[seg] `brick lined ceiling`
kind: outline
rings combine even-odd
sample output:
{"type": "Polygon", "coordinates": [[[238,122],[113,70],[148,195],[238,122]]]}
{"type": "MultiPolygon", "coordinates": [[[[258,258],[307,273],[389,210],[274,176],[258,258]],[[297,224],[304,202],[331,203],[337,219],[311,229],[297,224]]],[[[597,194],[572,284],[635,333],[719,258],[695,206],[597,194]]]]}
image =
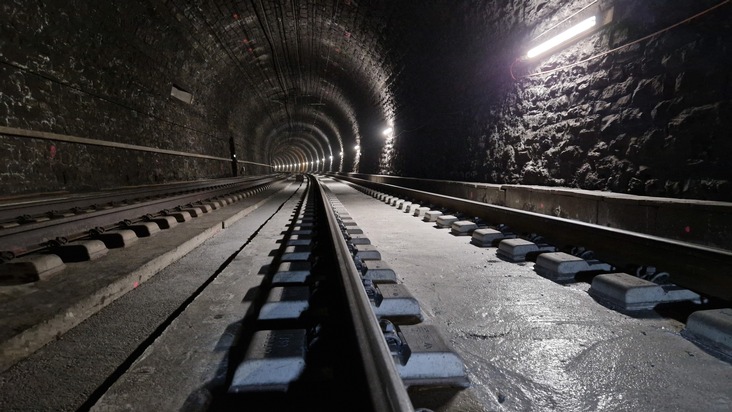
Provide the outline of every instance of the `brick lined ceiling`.
{"type": "MultiPolygon", "coordinates": [[[[353,160],[353,146],[360,143],[364,130],[378,130],[393,118],[394,107],[392,85],[397,65],[385,44],[390,16],[394,14],[394,2],[342,0],[321,2],[290,0],[268,1],[261,0],[243,1],[217,0],[210,1],[172,0],[165,3],[171,12],[209,56],[215,56],[212,66],[224,76],[236,80],[231,89],[239,94],[241,103],[235,112],[233,121],[242,125],[245,139],[259,148],[263,160],[276,164],[285,164],[333,158],[333,170],[339,170],[342,161],[340,153],[345,152],[347,162],[353,160]]],[[[346,162],[342,167],[349,169],[351,165],[346,162]]]]}

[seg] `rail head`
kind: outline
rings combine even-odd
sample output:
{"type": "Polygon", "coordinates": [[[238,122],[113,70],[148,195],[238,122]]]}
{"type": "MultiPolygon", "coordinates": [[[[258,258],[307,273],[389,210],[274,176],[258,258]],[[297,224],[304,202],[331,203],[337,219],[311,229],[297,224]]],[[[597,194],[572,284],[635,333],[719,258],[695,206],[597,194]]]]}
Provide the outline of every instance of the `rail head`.
{"type": "Polygon", "coordinates": [[[309,176],[318,189],[320,200],[323,204],[331,237],[333,241],[334,251],[343,283],[351,317],[355,329],[356,337],[360,345],[361,356],[369,387],[373,405],[376,411],[414,411],[409,396],[398,372],[376,317],[360,280],[360,276],[351,256],[347,244],[340,231],[334,211],[326,202],[327,194],[324,188],[315,177],[309,176]]]}

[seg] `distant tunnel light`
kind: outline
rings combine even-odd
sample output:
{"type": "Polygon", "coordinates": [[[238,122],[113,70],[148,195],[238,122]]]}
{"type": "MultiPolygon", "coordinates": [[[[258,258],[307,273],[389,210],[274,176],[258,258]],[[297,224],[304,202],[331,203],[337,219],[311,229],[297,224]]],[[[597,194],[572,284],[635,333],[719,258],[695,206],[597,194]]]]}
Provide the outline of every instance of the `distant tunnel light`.
{"type": "Polygon", "coordinates": [[[582,21],[563,32],[536,46],[528,51],[526,57],[531,58],[538,56],[564,43],[576,38],[581,34],[591,29],[597,24],[597,19],[595,15],[582,21]]]}
{"type": "Polygon", "coordinates": [[[357,151],[361,150],[360,149],[360,145],[356,145],[354,149],[357,151]]]}
{"type": "Polygon", "coordinates": [[[393,128],[389,127],[382,131],[383,135],[387,136],[391,134],[393,132],[393,128]]]}

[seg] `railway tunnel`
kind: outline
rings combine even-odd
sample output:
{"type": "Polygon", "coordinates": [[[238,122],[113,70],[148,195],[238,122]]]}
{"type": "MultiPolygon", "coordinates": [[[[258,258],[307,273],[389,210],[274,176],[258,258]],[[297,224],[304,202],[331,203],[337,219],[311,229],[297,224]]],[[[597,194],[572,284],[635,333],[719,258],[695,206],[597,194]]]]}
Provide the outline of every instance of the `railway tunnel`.
{"type": "MultiPolygon", "coordinates": [[[[18,237],[25,226],[50,231],[51,222],[77,219],[64,233],[30,234],[1,243],[3,345],[0,405],[3,410],[234,409],[279,410],[292,407],[384,410],[378,398],[401,398],[388,391],[400,371],[412,401],[388,406],[394,410],[424,407],[436,410],[636,410],[640,408],[726,410],[732,405],[732,328],[729,321],[732,296],[732,202],[732,6],[729,0],[677,1],[588,0],[454,1],[137,0],[113,2],[11,0],[0,5],[0,229],[18,237]],[[368,355],[333,351],[352,362],[342,368],[314,344],[337,324],[355,319],[324,316],[349,294],[321,302],[317,296],[333,289],[320,272],[336,271],[338,259],[313,255],[338,256],[338,241],[297,233],[310,223],[324,237],[326,221],[340,225],[355,257],[363,235],[395,272],[395,283],[411,289],[421,322],[432,325],[464,367],[460,379],[434,378],[435,369],[449,369],[437,360],[416,384],[408,376],[408,361],[386,348],[401,366],[385,375],[369,376],[368,355]],[[284,246],[295,247],[313,247],[306,323],[259,321],[281,263],[288,263],[284,246]],[[273,343],[292,340],[282,330],[306,330],[305,373],[276,391],[264,381],[273,378],[262,371],[252,387],[237,382],[262,334],[273,343]],[[670,279],[641,285],[661,294],[660,307],[630,308],[628,294],[611,304],[597,296],[596,276],[627,272],[636,278],[668,271],[670,279]],[[539,268],[544,251],[591,263],[578,282],[549,281],[539,268]],[[210,368],[169,367],[205,350],[186,340],[203,340],[206,332],[216,336],[219,349],[228,333],[239,337],[210,368]],[[102,198],[112,209],[137,207],[124,196],[150,199],[167,191],[185,200],[103,220],[102,198]],[[305,401],[308,392],[324,395],[329,384],[352,399],[351,403],[305,401]],[[95,241],[101,248],[86,247],[89,263],[57,251],[70,244],[95,241]],[[136,225],[139,242],[110,245],[109,233],[136,225]],[[221,316],[229,324],[185,335],[179,323],[215,324],[208,316],[221,316]],[[207,298],[217,286],[247,310],[207,298]],[[40,253],[50,269],[18,275],[40,253]],[[455,221],[473,225],[466,237],[446,234],[455,221]],[[690,326],[696,312],[714,313],[702,326],[690,326]],[[424,225],[427,211],[439,211],[447,230],[434,220],[424,225]],[[176,245],[144,247],[166,237],[179,237],[176,245]],[[367,376],[337,382],[352,367],[367,376]],[[169,377],[198,373],[205,377],[185,383],[169,377]],[[227,278],[228,273],[245,265],[249,276],[227,278]],[[538,248],[516,259],[518,248],[530,243],[538,248]],[[508,253],[497,242],[518,239],[508,253]],[[98,219],[82,224],[81,210],[98,219]],[[162,233],[141,235],[151,224],[162,233]],[[161,345],[179,356],[165,359],[161,345]],[[567,221],[582,221],[581,229],[569,228],[567,221]],[[480,240],[474,230],[492,230],[480,240]],[[384,378],[382,389],[368,383],[384,378]]],[[[329,348],[364,340],[356,337],[319,345],[329,348]]],[[[369,261],[358,258],[353,269],[366,273],[369,261]]]]}

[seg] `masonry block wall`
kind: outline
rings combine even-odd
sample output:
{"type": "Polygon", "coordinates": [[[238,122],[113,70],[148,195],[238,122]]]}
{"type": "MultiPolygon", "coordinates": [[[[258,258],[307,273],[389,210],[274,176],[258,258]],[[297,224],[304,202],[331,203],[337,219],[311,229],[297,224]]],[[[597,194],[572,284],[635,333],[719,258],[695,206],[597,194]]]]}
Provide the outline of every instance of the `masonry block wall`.
{"type": "MultiPolygon", "coordinates": [[[[730,3],[648,39],[640,40],[717,4],[723,0],[660,0],[362,1],[302,1],[293,8],[291,2],[201,2],[193,0],[134,0],[113,2],[12,0],[0,3],[0,126],[53,133],[219,157],[212,160],[0,135],[0,189],[3,194],[50,191],[78,190],[230,176],[231,138],[239,159],[268,164],[279,156],[288,163],[330,158],[345,171],[486,182],[564,186],[647,195],[732,201],[732,7],[730,3]],[[538,37],[588,6],[614,10],[614,21],[571,45],[531,61],[519,60],[538,37]],[[170,97],[173,84],[193,94],[193,105],[170,97]],[[394,135],[386,140],[381,132],[387,124],[394,127],[394,135]]],[[[246,164],[245,174],[263,174],[272,169],[246,164]]]]}
{"type": "MultiPolygon", "coordinates": [[[[18,0],[0,3],[0,125],[10,127],[228,158],[230,154],[226,114],[226,95],[220,92],[222,79],[215,77],[214,62],[209,61],[204,45],[194,43],[161,3],[139,0],[116,2],[96,2],[80,1],[46,2],[18,0]],[[194,94],[194,104],[187,104],[170,96],[174,84],[194,94]]],[[[229,162],[0,135],[0,186],[5,194],[15,193],[68,190],[74,191],[232,175],[229,162]]]]}
{"type": "Polygon", "coordinates": [[[411,176],[502,183],[557,185],[656,196],[732,200],[732,8],[729,4],[669,31],[585,63],[543,75],[531,74],[560,68],[642,38],[720,2],[713,0],[703,1],[621,0],[596,2],[602,8],[614,6],[615,15],[612,24],[562,50],[526,63],[514,61],[524,53],[533,38],[592,2],[588,0],[541,1],[455,2],[451,13],[429,8],[415,11],[423,21],[441,22],[411,32],[409,61],[399,85],[398,100],[419,103],[419,108],[403,109],[397,115],[398,129],[404,131],[386,155],[390,162],[379,172],[411,176]]]}

